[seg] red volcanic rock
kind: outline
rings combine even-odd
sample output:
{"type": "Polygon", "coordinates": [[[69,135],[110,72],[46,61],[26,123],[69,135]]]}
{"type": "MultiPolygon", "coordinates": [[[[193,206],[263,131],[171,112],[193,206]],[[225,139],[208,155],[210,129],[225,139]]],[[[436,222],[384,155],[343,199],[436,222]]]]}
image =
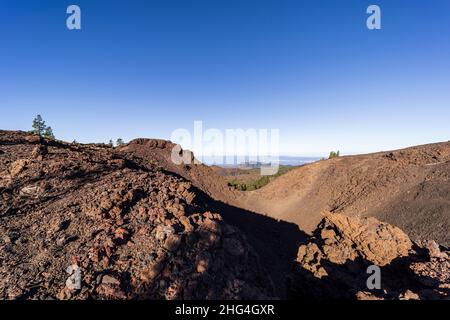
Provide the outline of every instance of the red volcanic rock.
{"type": "MultiPolygon", "coordinates": [[[[259,299],[273,297],[272,281],[260,264],[258,256],[239,232],[223,236],[220,231],[227,227],[220,214],[209,212],[198,199],[197,190],[181,177],[166,173],[150,163],[138,163],[130,154],[100,145],[85,145],[40,141],[25,133],[0,131],[0,260],[0,299],[88,299],[259,299]],[[67,288],[66,283],[72,283],[74,275],[68,271],[74,260],[79,268],[80,288],[67,288]],[[239,250],[239,259],[227,248],[230,242],[239,250]],[[39,146],[46,142],[45,150],[39,146]]],[[[155,141],[150,143],[151,148],[164,148],[168,142],[155,141]]]]}
{"type": "Polygon", "coordinates": [[[326,213],[309,243],[299,247],[297,258],[290,279],[290,295],[294,298],[338,299],[440,299],[448,297],[450,285],[450,268],[448,251],[435,243],[429,241],[413,243],[404,232],[398,228],[371,218],[352,218],[338,214],[326,213]],[[373,289],[368,287],[367,280],[371,274],[367,268],[373,265],[380,267],[381,287],[373,289]]]}

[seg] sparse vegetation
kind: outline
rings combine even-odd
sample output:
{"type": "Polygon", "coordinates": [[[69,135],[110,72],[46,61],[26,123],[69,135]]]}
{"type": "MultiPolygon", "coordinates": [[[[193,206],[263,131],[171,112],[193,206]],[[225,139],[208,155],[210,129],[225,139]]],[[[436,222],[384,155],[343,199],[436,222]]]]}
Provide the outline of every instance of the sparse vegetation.
{"type": "Polygon", "coordinates": [[[42,118],[41,115],[37,115],[34,119],[32,124],[32,128],[33,128],[32,132],[39,135],[42,135],[45,129],[45,122],[42,118]]]}
{"type": "Polygon", "coordinates": [[[49,125],[47,128],[46,126],[45,132],[44,130],[43,136],[50,139],[55,139],[55,136],[54,136],[52,128],[49,125]]]}
{"type": "Polygon", "coordinates": [[[50,126],[46,126],[45,122],[42,117],[42,116],[38,114],[34,119],[32,123],[32,128],[33,128],[32,132],[38,135],[46,138],[53,139],[55,138],[52,128],[50,126]]]}
{"type": "MultiPolygon", "coordinates": [[[[280,166],[278,171],[275,175],[267,176],[260,176],[258,179],[254,180],[243,181],[241,180],[235,179],[228,181],[228,185],[238,190],[243,191],[251,191],[259,189],[263,187],[269,183],[273,179],[282,175],[296,167],[290,166],[280,166]]],[[[251,170],[260,170],[258,167],[251,170]]]]}
{"type": "Polygon", "coordinates": [[[228,182],[228,185],[233,187],[238,190],[243,191],[252,191],[260,188],[264,186],[270,182],[270,180],[269,176],[263,176],[257,180],[242,182],[244,181],[233,180],[228,182]]]}
{"type": "Polygon", "coordinates": [[[118,138],[116,141],[116,146],[121,146],[125,143],[124,142],[122,138],[118,138]]]}
{"type": "Polygon", "coordinates": [[[340,151],[338,150],[339,151],[334,152],[336,151],[331,151],[329,155],[329,159],[335,158],[340,156],[340,151]]]}

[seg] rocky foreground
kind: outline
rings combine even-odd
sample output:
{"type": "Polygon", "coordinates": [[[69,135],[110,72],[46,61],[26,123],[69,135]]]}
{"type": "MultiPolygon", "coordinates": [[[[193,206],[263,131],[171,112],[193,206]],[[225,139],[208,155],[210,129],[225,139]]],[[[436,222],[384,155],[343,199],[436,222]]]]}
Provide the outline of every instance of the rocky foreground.
{"type": "Polygon", "coordinates": [[[42,140],[38,137],[22,133],[0,132],[0,299],[262,299],[274,297],[270,278],[259,263],[257,256],[236,228],[226,224],[219,214],[206,211],[196,200],[196,191],[188,181],[148,164],[144,166],[105,146],[71,144],[42,140]],[[71,289],[65,285],[68,278],[67,268],[74,265],[81,269],[82,281],[80,289],[71,289]]]}
{"type": "Polygon", "coordinates": [[[448,299],[450,292],[450,251],[433,241],[412,242],[403,231],[386,223],[380,222],[374,218],[352,218],[338,214],[327,213],[318,227],[309,243],[300,246],[295,264],[290,279],[290,290],[291,298],[327,299],[378,299],[448,299]],[[380,288],[368,288],[367,281],[374,272],[367,268],[373,265],[380,267],[380,288]]]}
{"type": "MultiPolygon", "coordinates": [[[[207,196],[207,182],[212,172],[203,172],[204,166],[176,168],[166,165],[159,149],[167,151],[167,142],[140,140],[118,149],[103,145],[84,145],[44,139],[24,132],[0,131],[0,299],[267,299],[280,297],[319,299],[444,299],[449,297],[450,281],[449,250],[431,241],[412,242],[400,229],[371,218],[352,218],[338,214],[327,213],[316,230],[299,248],[297,258],[284,255],[293,269],[276,275],[272,266],[278,262],[260,256],[272,246],[282,246],[278,232],[263,232],[261,242],[247,222],[256,220],[239,219],[236,215],[257,214],[227,207],[228,213],[210,210],[221,207],[207,196]],[[381,268],[381,289],[369,289],[366,284],[367,267],[374,264],[381,268]],[[274,290],[273,279],[284,279],[288,282],[287,293],[282,296],[274,290]],[[74,286],[74,268],[80,271],[80,286],[74,286]],[[253,246],[244,234],[252,235],[253,246]],[[189,179],[189,174],[195,176],[194,185],[189,179]]],[[[223,191],[218,182],[216,190],[223,191]]]]}

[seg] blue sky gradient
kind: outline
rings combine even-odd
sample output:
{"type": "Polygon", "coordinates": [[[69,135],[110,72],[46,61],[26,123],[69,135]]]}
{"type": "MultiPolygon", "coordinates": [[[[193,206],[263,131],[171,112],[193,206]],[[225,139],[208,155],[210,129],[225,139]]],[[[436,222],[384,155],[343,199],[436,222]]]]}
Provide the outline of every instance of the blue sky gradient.
{"type": "Polygon", "coordinates": [[[35,115],[39,113],[53,128],[58,139],[86,142],[104,142],[121,136],[125,141],[138,137],[170,138],[172,131],[178,128],[192,129],[194,120],[202,120],[205,128],[280,128],[282,154],[309,155],[324,155],[339,148],[342,153],[361,153],[450,140],[450,0],[391,0],[387,1],[339,0],[280,1],[256,0],[186,0],[122,1],[78,0],[68,1],[42,0],[38,1],[2,0],[0,6],[0,128],[28,130],[35,115]],[[82,31],[71,31],[66,28],[66,7],[71,4],[80,5],[82,12],[82,31]],[[366,28],[366,7],[377,3],[382,9],[382,30],[371,31],[366,28]]]}

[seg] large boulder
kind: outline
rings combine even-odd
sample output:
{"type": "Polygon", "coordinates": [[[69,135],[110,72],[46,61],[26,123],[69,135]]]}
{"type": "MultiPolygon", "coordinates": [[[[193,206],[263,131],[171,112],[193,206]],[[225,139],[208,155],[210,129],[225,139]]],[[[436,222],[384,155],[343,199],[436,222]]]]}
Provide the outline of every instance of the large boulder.
{"type": "Polygon", "coordinates": [[[433,242],[413,243],[405,233],[398,228],[371,218],[353,218],[339,214],[325,213],[323,219],[314,233],[314,237],[306,244],[299,247],[297,258],[292,273],[289,278],[290,294],[292,298],[332,299],[381,299],[418,298],[442,298],[448,295],[450,267],[448,255],[445,249],[433,242]],[[381,279],[381,288],[369,288],[367,281],[374,271],[370,266],[379,267],[381,279]]]}

